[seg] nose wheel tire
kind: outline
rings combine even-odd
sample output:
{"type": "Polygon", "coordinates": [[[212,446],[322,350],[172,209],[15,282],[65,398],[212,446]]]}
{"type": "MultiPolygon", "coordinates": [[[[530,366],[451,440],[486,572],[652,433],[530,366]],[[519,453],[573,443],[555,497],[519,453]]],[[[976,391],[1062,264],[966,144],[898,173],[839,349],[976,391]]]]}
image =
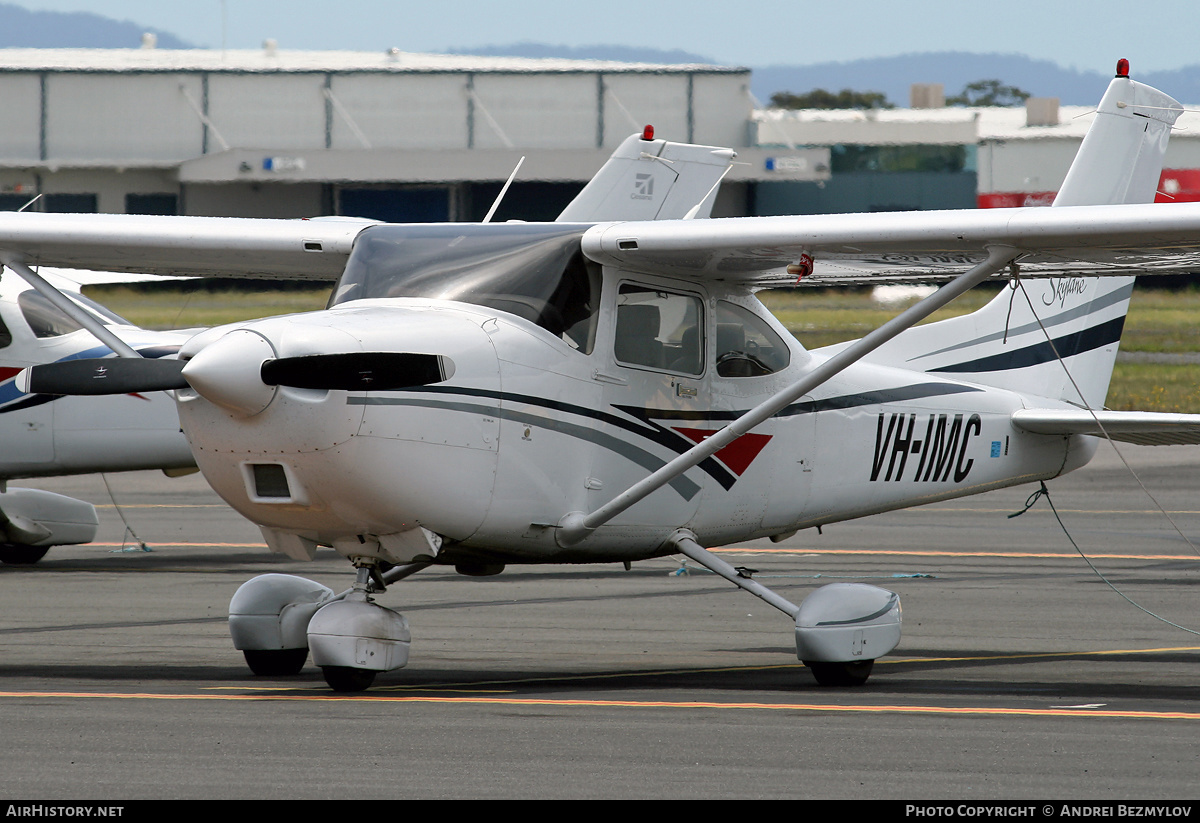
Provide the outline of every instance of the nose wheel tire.
{"type": "Polygon", "coordinates": [[[301,649],[263,650],[243,650],[246,663],[254,674],[260,676],[289,676],[299,674],[308,658],[308,648],[301,649]]]}
{"type": "Polygon", "coordinates": [[[371,686],[377,673],[375,671],[339,666],[323,666],[322,672],[327,684],[336,692],[362,692],[371,686]]]}
{"type": "Polygon", "coordinates": [[[803,661],[804,665],[810,670],[819,685],[825,687],[851,687],[865,684],[873,668],[873,660],[852,662],[827,662],[803,661]]]}

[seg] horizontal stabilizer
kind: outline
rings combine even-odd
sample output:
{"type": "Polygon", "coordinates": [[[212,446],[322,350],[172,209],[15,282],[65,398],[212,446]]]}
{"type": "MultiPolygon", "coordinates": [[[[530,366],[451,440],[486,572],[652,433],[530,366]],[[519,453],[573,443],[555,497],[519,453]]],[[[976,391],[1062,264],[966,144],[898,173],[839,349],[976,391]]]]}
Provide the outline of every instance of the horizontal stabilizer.
{"type": "Polygon", "coordinates": [[[1011,417],[1013,425],[1022,430],[1037,434],[1061,436],[1083,434],[1104,437],[1105,433],[1114,440],[1142,445],[1200,445],[1200,415],[1146,412],[1140,411],[1106,411],[1030,409],[1015,412],[1011,417]]]}

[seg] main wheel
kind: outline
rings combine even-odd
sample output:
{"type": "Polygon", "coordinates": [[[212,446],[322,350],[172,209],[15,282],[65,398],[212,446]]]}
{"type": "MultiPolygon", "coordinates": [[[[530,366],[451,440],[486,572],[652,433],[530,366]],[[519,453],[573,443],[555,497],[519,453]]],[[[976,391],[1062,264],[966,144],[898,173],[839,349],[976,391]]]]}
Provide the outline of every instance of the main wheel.
{"type": "Polygon", "coordinates": [[[851,662],[829,662],[803,661],[804,665],[810,669],[818,684],[824,687],[838,687],[861,686],[866,682],[873,668],[873,660],[851,662]]]}
{"type": "Polygon", "coordinates": [[[289,676],[298,674],[302,669],[308,657],[308,648],[299,649],[265,650],[243,650],[245,659],[249,667],[254,674],[260,676],[289,676]]]}
{"type": "Polygon", "coordinates": [[[372,685],[376,675],[376,671],[338,666],[326,666],[321,669],[327,684],[336,692],[355,692],[364,691],[372,685]]]}
{"type": "Polygon", "coordinates": [[[43,547],[12,543],[0,543],[0,562],[7,564],[25,565],[37,563],[48,552],[49,546],[43,547]]]}

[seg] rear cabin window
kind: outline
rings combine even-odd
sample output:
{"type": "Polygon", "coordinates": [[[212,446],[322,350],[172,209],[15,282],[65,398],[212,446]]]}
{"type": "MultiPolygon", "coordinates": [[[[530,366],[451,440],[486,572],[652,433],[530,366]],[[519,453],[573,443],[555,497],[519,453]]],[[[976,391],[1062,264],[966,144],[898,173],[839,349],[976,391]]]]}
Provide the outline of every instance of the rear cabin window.
{"type": "Polygon", "coordinates": [[[619,288],[615,340],[615,359],[625,365],[697,375],[703,374],[703,304],[698,297],[625,283],[619,288]]]}

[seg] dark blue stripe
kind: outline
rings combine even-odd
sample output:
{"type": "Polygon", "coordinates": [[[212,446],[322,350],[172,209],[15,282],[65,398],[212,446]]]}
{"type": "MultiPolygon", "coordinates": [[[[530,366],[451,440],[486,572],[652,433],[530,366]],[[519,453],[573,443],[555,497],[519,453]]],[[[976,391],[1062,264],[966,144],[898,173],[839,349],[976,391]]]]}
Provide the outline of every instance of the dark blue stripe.
{"type": "Polygon", "coordinates": [[[1052,345],[1049,341],[999,354],[951,365],[927,370],[933,372],[971,373],[1005,371],[1025,368],[1056,360],[1055,350],[1063,359],[1120,341],[1125,320],[1123,316],[1099,325],[1054,339],[1052,345]]]}

